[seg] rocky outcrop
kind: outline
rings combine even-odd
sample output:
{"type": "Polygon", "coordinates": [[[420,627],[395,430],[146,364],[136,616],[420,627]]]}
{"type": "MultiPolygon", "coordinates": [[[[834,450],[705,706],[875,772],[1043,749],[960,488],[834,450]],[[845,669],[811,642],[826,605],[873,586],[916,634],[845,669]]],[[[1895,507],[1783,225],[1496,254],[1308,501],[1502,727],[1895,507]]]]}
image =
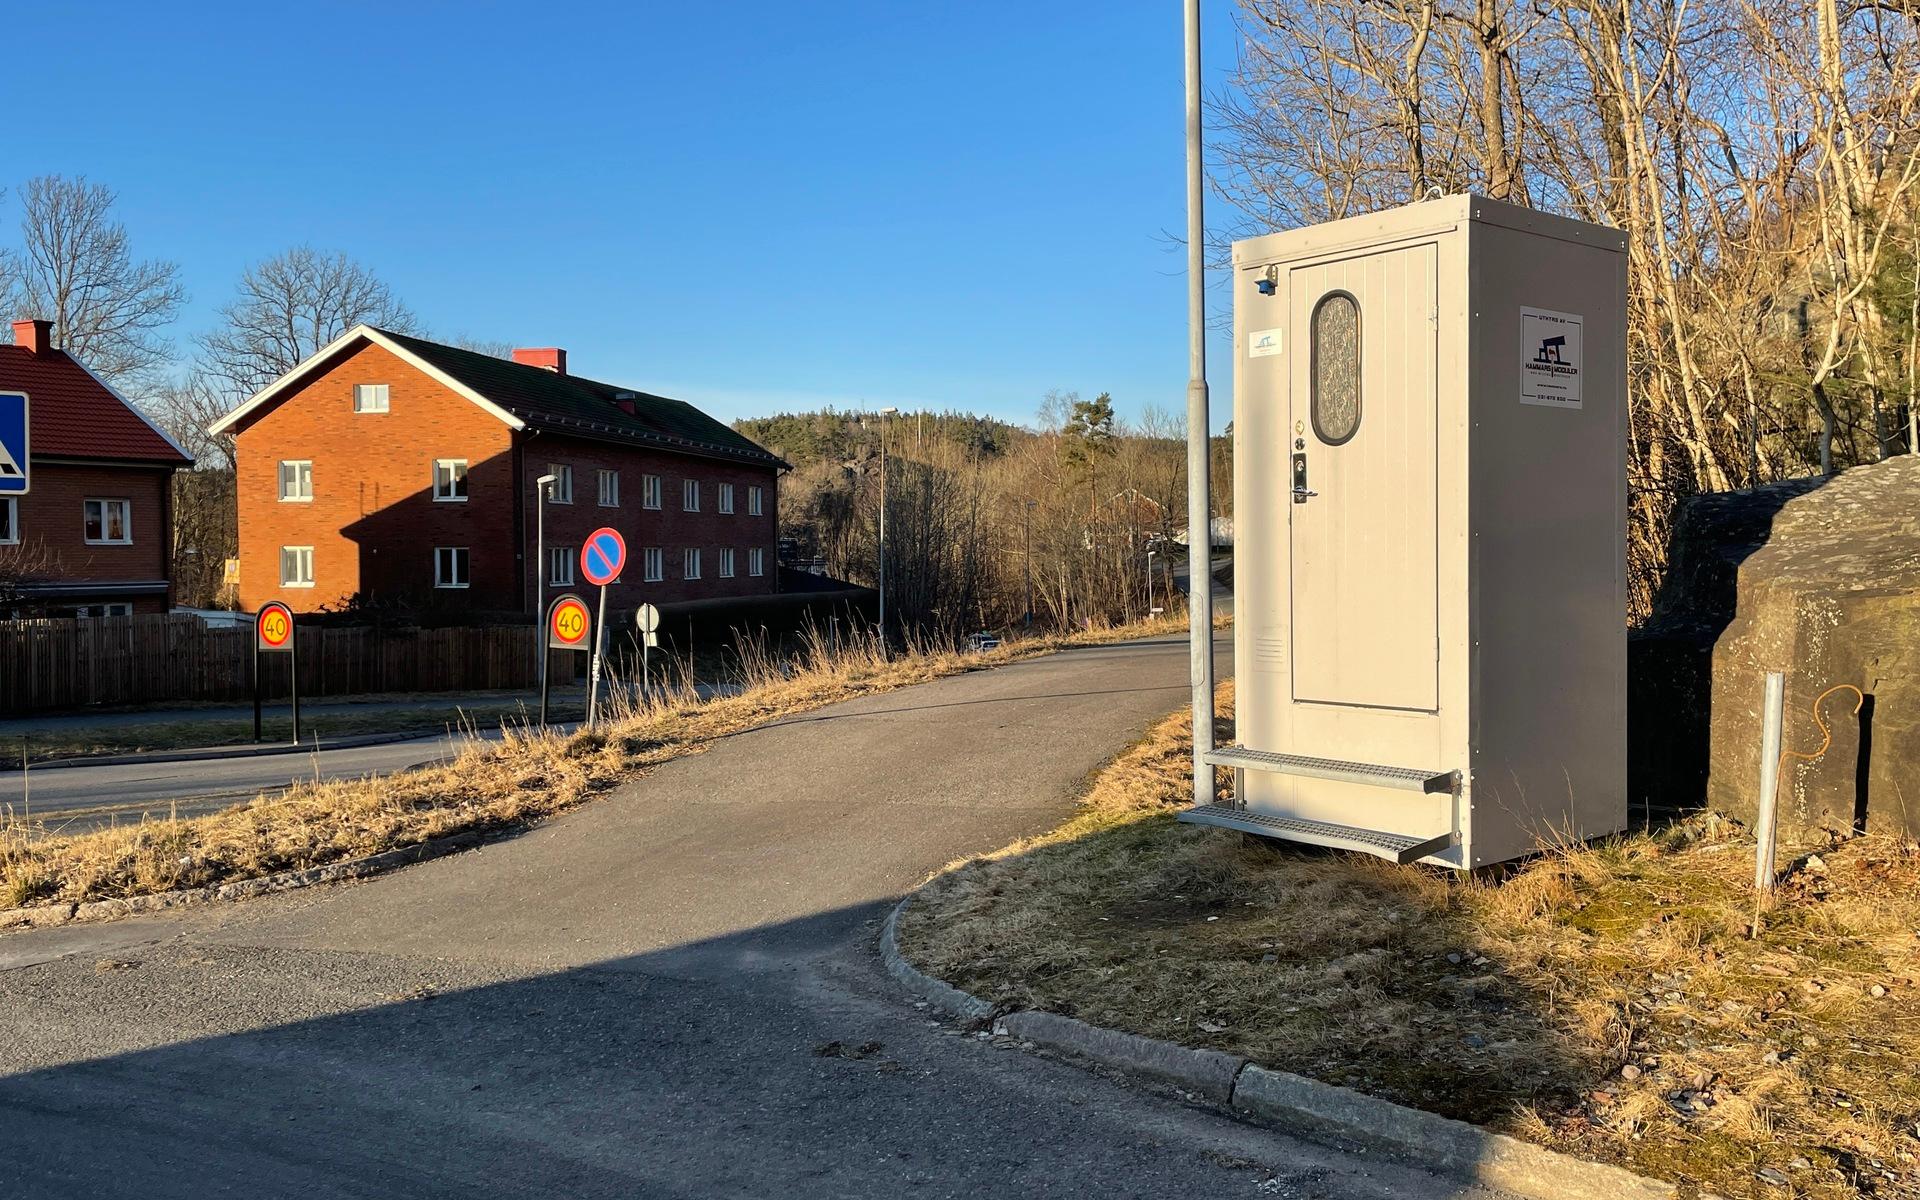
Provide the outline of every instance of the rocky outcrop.
{"type": "Polygon", "coordinates": [[[1754,812],[1759,774],[1760,708],[1765,672],[1778,669],[1787,673],[1786,748],[1813,751],[1823,738],[1810,706],[1835,684],[1854,684],[1868,697],[1857,715],[1852,691],[1836,692],[1821,709],[1833,742],[1818,763],[1791,762],[1780,791],[1783,828],[1920,832],[1920,457],[1907,455],[1823,480],[1798,480],[1744,492],[1702,497],[1686,505],[1675,528],[1670,575],[1651,620],[1634,638],[1635,776],[1639,800],[1656,808],[1703,803],[1747,819],[1754,812]]]}

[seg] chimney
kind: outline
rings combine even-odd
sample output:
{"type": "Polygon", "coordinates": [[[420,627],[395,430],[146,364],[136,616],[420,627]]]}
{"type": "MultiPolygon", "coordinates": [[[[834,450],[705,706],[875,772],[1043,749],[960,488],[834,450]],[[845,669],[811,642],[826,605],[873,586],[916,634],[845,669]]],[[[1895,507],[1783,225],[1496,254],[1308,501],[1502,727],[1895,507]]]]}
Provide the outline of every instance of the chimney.
{"type": "Polygon", "coordinates": [[[512,351],[512,358],[514,362],[546,369],[562,375],[566,374],[566,350],[558,348],[517,348],[512,351]]]}
{"type": "Polygon", "coordinates": [[[628,415],[637,415],[637,394],[629,391],[622,391],[615,394],[614,399],[615,405],[628,415]]]}
{"type": "Polygon", "coordinates": [[[51,322],[43,319],[25,319],[13,321],[12,325],[14,344],[37,356],[44,354],[53,349],[51,342],[51,322]]]}

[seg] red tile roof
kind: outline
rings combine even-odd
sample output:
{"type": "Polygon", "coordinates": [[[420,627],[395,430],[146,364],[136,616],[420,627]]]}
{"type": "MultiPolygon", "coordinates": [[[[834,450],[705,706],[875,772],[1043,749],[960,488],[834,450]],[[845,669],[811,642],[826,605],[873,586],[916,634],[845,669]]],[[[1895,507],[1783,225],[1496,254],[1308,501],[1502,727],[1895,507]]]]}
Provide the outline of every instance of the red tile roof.
{"type": "Polygon", "coordinates": [[[29,395],[30,448],[32,456],[151,461],[187,466],[191,461],[139,413],[62,350],[49,350],[36,354],[20,346],[0,345],[0,391],[22,391],[29,395]]]}

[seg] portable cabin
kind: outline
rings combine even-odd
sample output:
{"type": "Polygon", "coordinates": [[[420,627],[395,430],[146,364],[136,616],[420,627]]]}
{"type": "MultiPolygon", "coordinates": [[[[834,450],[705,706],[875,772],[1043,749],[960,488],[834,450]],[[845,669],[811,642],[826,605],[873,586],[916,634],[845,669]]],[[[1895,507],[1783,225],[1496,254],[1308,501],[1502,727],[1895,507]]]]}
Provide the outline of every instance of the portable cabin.
{"type": "Polygon", "coordinates": [[[1234,796],[1184,812],[1184,820],[1410,861],[1469,868],[1624,829],[1626,818],[1625,318],[1626,236],[1619,231],[1465,194],[1235,243],[1233,254],[1236,360],[1234,400],[1237,744],[1210,752],[1210,763],[1234,770],[1234,796]]]}

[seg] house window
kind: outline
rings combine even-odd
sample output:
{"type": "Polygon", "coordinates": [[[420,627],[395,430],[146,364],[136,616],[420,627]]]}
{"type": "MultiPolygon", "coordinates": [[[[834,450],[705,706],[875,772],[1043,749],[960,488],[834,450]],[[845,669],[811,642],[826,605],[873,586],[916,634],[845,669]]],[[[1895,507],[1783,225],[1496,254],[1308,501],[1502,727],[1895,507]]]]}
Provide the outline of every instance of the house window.
{"type": "Polygon", "coordinates": [[[645,548],[644,553],[644,582],[659,582],[664,580],[664,551],[659,548],[645,548]]]}
{"type": "Polygon", "coordinates": [[[683,580],[697,580],[701,578],[701,550],[697,548],[687,548],[684,552],[683,580]]]}
{"type": "Polygon", "coordinates": [[[735,550],[730,547],[723,547],[718,550],[718,574],[720,578],[733,578],[735,574],[735,550]]]}
{"type": "Polygon", "coordinates": [[[282,546],[280,553],[280,581],[283,588],[312,588],[314,584],[314,548],[310,546],[282,546]]]}
{"type": "Polygon", "coordinates": [[[731,514],[735,512],[734,495],[734,484],[723,482],[717,485],[717,511],[722,514],[731,514]]]}
{"type": "Polygon", "coordinates": [[[469,586],[469,550],[465,547],[438,547],[435,551],[435,588],[465,588],[469,586]]]}
{"type": "Polygon", "coordinates": [[[17,502],[15,498],[0,498],[0,544],[18,544],[20,535],[17,502]]]}
{"type": "Polygon", "coordinates": [[[764,575],[764,548],[755,547],[748,550],[748,568],[750,576],[759,577],[764,575]]]}
{"type": "Polygon", "coordinates": [[[1360,315],[1356,299],[1345,291],[1333,291],[1319,299],[1310,317],[1310,415],[1316,436],[1328,445],[1342,445],[1354,436],[1361,418],[1361,386],[1360,315]]]}
{"type": "Polygon", "coordinates": [[[102,615],[106,617],[132,617],[132,606],[130,602],[110,602],[101,606],[102,615]]]}
{"type": "Polygon", "coordinates": [[[658,475],[649,474],[643,476],[643,508],[657,510],[662,507],[662,478],[658,475]]]}
{"type": "Polygon", "coordinates": [[[758,516],[763,515],[763,489],[759,486],[748,486],[748,515],[758,516]]]}
{"type": "Polygon", "coordinates": [[[309,502],[313,499],[312,480],[312,464],[310,460],[283,460],[279,465],[279,494],[281,502],[309,502]]]}
{"type": "Polygon", "coordinates": [[[574,567],[578,552],[574,547],[550,547],[548,551],[549,559],[548,569],[550,586],[570,586],[575,582],[574,567]]]}
{"type": "Polygon", "coordinates": [[[700,485],[696,479],[689,478],[683,482],[683,511],[690,512],[700,512],[700,485]]]}
{"type": "Polygon", "coordinates": [[[598,504],[603,507],[618,507],[620,502],[619,473],[615,470],[600,469],[598,473],[598,504]]]}
{"type": "Polygon", "coordinates": [[[435,501],[462,502],[468,500],[468,460],[438,459],[434,466],[434,497],[435,501]]]}
{"type": "Polygon", "coordinates": [[[389,411],[390,400],[388,384],[355,384],[353,395],[353,405],[355,413],[385,413],[389,411]]]}
{"type": "Polygon", "coordinates": [[[130,502],[125,499],[86,499],[84,503],[84,540],[89,544],[122,545],[131,543],[130,502]]]}
{"type": "Polygon", "coordinates": [[[573,500],[572,471],[570,467],[549,462],[546,473],[554,477],[554,482],[549,485],[549,498],[552,503],[561,504],[571,504],[573,500]]]}

